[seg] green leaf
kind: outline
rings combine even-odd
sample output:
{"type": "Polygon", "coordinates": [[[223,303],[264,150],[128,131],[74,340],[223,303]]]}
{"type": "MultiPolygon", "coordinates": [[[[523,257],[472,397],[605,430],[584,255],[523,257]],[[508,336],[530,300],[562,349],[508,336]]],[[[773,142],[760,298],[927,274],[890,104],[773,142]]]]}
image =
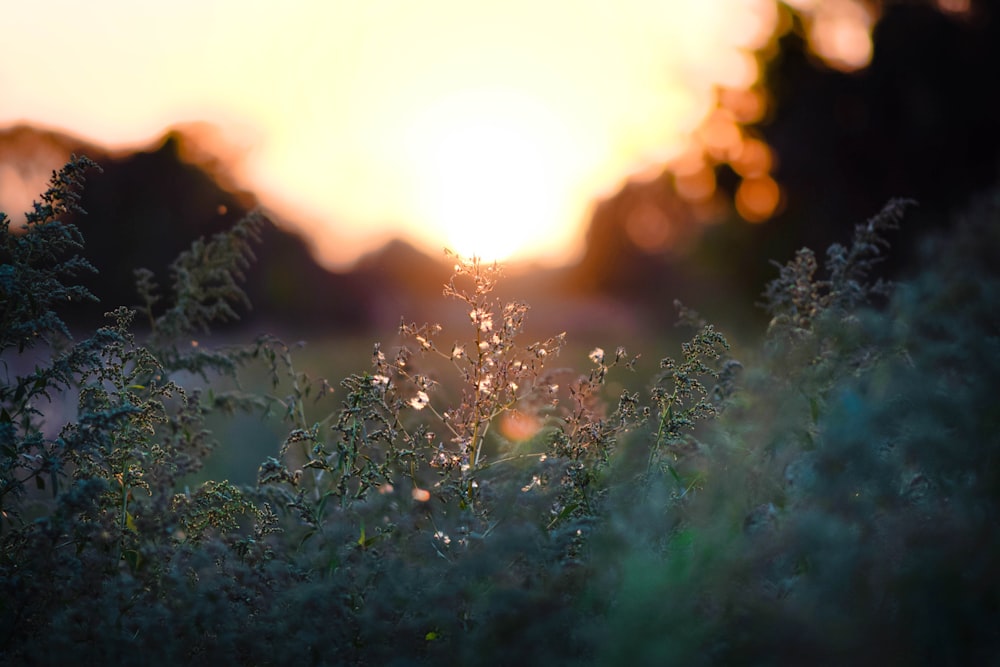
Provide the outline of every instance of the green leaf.
{"type": "Polygon", "coordinates": [[[551,521],[547,527],[550,529],[557,524],[571,515],[580,505],[579,503],[570,503],[551,521]]]}
{"type": "Polygon", "coordinates": [[[133,572],[137,570],[141,565],[143,561],[141,554],[135,550],[127,550],[123,552],[122,557],[127,563],[133,572]]]}
{"type": "Polygon", "coordinates": [[[684,483],[682,479],[676,470],[672,465],[668,464],[667,467],[668,472],[669,472],[678,485],[683,485],[684,483]]]}
{"type": "Polygon", "coordinates": [[[809,401],[810,405],[810,412],[813,423],[815,423],[818,421],[820,413],[820,408],[818,399],[815,397],[810,397],[809,401]]]}

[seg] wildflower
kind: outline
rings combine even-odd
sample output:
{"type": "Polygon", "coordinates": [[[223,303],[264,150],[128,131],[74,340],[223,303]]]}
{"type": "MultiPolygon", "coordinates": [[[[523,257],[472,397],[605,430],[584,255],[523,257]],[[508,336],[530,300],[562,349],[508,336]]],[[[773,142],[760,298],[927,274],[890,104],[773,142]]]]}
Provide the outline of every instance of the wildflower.
{"type": "Polygon", "coordinates": [[[371,377],[372,383],[375,387],[380,389],[384,389],[388,386],[389,382],[389,377],[385,375],[377,374],[371,377]]]}
{"type": "Polygon", "coordinates": [[[489,393],[491,388],[492,380],[492,376],[488,374],[478,382],[477,388],[480,393],[489,393]]]}
{"type": "Polygon", "coordinates": [[[430,349],[431,345],[429,341],[424,337],[420,335],[415,335],[415,339],[421,346],[421,348],[425,350],[430,349]]]}
{"type": "Polygon", "coordinates": [[[476,324],[480,331],[485,332],[492,331],[493,325],[492,313],[481,308],[474,308],[470,313],[470,318],[473,323],[476,324]]]}
{"type": "Polygon", "coordinates": [[[464,354],[464,347],[455,343],[451,352],[451,359],[457,359],[461,358],[464,354]]]}
{"type": "Polygon", "coordinates": [[[422,391],[418,391],[416,396],[409,401],[410,406],[417,410],[423,409],[429,402],[429,397],[426,392],[422,391]]]}
{"type": "Polygon", "coordinates": [[[447,461],[447,458],[444,452],[439,452],[432,457],[429,462],[432,467],[440,467],[445,465],[447,461]]]}
{"type": "Polygon", "coordinates": [[[603,364],[605,354],[604,350],[600,347],[595,347],[588,355],[591,360],[597,365],[603,364]]]}
{"type": "Polygon", "coordinates": [[[538,349],[536,354],[540,357],[544,357],[547,355],[547,351],[544,347],[538,349]]]}

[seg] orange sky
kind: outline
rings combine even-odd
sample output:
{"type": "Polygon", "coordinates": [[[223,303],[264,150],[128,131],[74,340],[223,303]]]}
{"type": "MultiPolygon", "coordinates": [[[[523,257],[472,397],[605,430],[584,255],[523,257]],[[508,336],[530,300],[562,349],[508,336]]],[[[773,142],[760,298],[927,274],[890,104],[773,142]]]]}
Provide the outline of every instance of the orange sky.
{"type": "MultiPolygon", "coordinates": [[[[303,225],[327,264],[340,267],[393,236],[403,236],[436,254],[444,247],[501,259],[511,256],[553,264],[574,259],[582,249],[582,229],[594,198],[612,191],[627,177],[658,167],[682,154],[714,105],[717,86],[747,88],[760,76],[753,52],[770,39],[779,15],[776,0],[622,0],[612,3],[571,0],[479,2],[452,0],[383,0],[275,3],[250,0],[175,0],[171,2],[37,0],[11,4],[3,10],[5,58],[0,63],[0,127],[23,120],[65,130],[118,148],[146,143],[172,124],[201,121],[215,125],[227,151],[240,157],[236,176],[280,214],[303,225]]],[[[794,0],[815,18],[814,42],[849,66],[862,66],[870,55],[870,20],[852,0],[794,0]]]]}

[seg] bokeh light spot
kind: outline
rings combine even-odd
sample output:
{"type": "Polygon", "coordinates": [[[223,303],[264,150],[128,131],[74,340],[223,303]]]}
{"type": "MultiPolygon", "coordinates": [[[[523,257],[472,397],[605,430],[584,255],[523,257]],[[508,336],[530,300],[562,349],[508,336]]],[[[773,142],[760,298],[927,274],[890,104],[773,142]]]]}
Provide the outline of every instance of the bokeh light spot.
{"type": "Polygon", "coordinates": [[[765,221],[773,215],[779,206],[781,198],[780,186],[769,176],[759,176],[743,180],[736,192],[735,203],[738,212],[745,221],[756,223],[765,221]]]}
{"type": "Polygon", "coordinates": [[[509,440],[516,442],[522,442],[527,440],[534,436],[539,430],[541,426],[541,422],[537,417],[513,410],[510,410],[503,413],[500,419],[499,427],[502,435],[509,440]]]}

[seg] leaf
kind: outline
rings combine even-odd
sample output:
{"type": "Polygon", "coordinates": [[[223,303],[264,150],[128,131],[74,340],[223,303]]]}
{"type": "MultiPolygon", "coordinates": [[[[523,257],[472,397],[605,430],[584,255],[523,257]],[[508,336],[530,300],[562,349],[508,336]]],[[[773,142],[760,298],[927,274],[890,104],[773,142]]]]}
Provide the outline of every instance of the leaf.
{"type": "Polygon", "coordinates": [[[580,503],[570,503],[550,522],[547,528],[550,529],[558,523],[568,517],[579,507],[580,503]]]}
{"type": "Polygon", "coordinates": [[[672,465],[668,464],[667,467],[668,472],[669,472],[678,485],[683,485],[684,483],[682,479],[676,470],[672,465]]]}
{"type": "Polygon", "coordinates": [[[810,410],[811,418],[813,423],[818,422],[820,413],[820,408],[818,399],[815,397],[809,397],[810,410]]]}
{"type": "Polygon", "coordinates": [[[122,557],[127,563],[133,572],[137,570],[141,565],[143,561],[141,554],[135,550],[126,550],[122,555],[122,557]]]}

